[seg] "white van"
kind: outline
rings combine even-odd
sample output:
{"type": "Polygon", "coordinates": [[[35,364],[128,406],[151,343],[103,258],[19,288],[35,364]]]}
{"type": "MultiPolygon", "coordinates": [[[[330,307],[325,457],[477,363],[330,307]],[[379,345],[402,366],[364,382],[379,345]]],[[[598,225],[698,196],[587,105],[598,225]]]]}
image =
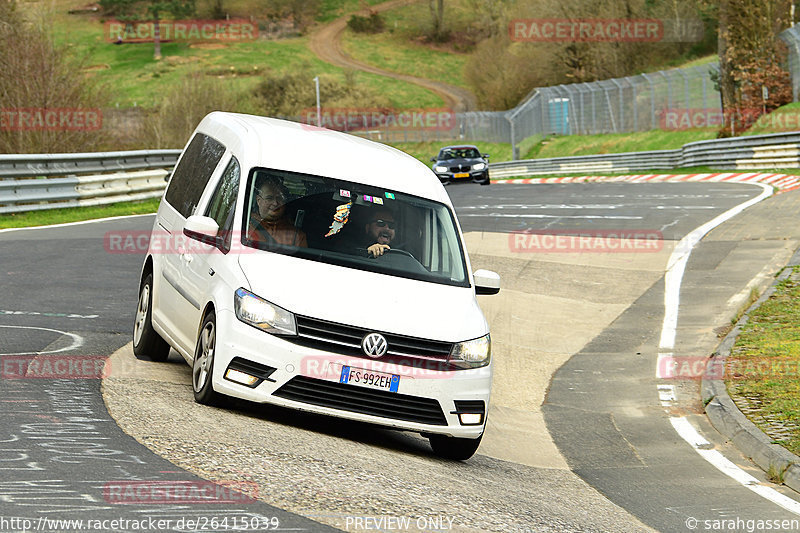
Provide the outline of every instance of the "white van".
{"type": "Polygon", "coordinates": [[[192,367],[195,400],[208,405],[225,395],[419,432],[428,437],[435,452],[444,457],[466,460],[476,451],[484,431],[492,377],[490,332],[475,295],[499,292],[499,275],[488,271],[471,272],[463,238],[447,194],[434,173],[422,163],[393,148],[342,133],[269,118],[214,112],[203,119],[182,153],[160,204],[140,280],[140,294],[133,332],[134,354],[152,360],[165,360],[173,347],[192,367]]]}

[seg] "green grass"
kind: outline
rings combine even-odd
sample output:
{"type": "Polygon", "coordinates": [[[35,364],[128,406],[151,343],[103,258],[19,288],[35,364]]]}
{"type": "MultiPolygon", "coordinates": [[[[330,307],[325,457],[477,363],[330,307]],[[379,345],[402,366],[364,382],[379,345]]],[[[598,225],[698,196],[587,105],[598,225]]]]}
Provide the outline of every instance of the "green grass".
{"type": "Polygon", "coordinates": [[[690,142],[716,138],[716,129],[694,129],[677,131],[657,130],[614,134],[580,135],[550,137],[536,144],[525,153],[520,155],[522,159],[560,157],[586,155],[672,149],[676,149],[690,142]]]}
{"type": "Polygon", "coordinates": [[[753,126],[746,131],[743,135],[756,135],[772,133],[783,133],[791,131],[800,131],[800,102],[785,105],[767,114],[760,117],[753,126]]]}
{"type": "MultiPolygon", "coordinates": [[[[435,48],[423,43],[416,36],[421,30],[418,26],[420,20],[429,20],[430,14],[427,3],[417,3],[381,13],[387,26],[385,32],[372,35],[358,34],[348,29],[344,34],[342,40],[343,49],[356,60],[390,71],[429,79],[467,88],[469,87],[464,78],[464,67],[469,56],[465,53],[457,53],[451,49],[435,48]]],[[[458,16],[460,9],[450,13],[453,7],[449,6],[447,16],[458,16]]],[[[459,22],[450,21],[451,26],[459,22]]]]}
{"type": "Polygon", "coordinates": [[[316,18],[317,21],[322,23],[329,22],[345,14],[358,11],[366,5],[370,6],[382,3],[386,0],[321,0],[320,5],[319,14],[316,18]]]}
{"type": "MultiPolygon", "coordinates": [[[[53,30],[56,42],[68,47],[72,56],[83,59],[87,74],[99,84],[105,85],[112,96],[111,105],[122,107],[138,106],[151,107],[159,103],[168,90],[188,74],[198,71],[223,80],[232,91],[244,91],[253,89],[260,80],[259,74],[267,71],[278,74],[307,70],[313,75],[329,74],[344,82],[346,75],[345,70],[321,61],[308,49],[308,37],[300,37],[232,43],[162,43],[162,61],[153,60],[153,43],[142,43],[117,45],[107,42],[104,36],[104,26],[99,17],[67,14],[67,9],[84,4],[79,0],[56,0],[47,22],[53,30]]],[[[412,84],[366,73],[356,73],[357,82],[388,98],[394,108],[440,107],[444,104],[441,98],[427,90],[412,84]]],[[[313,94],[313,83],[309,83],[309,91],[313,94]]]]}
{"type": "Polygon", "coordinates": [[[795,454],[800,453],[800,281],[800,267],[794,267],[792,276],[780,282],[772,296],[753,312],[737,339],[727,363],[726,382],[729,391],[737,404],[743,405],[742,398],[748,399],[750,405],[744,409],[753,422],[764,430],[768,429],[764,417],[785,423],[790,432],[787,437],[776,441],[795,454]]]}
{"type": "Polygon", "coordinates": [[[159,198],[138,202],[129,202],[112,204],[105,206],[61,208],[38,211],[30,211],[21,213],[0,215],[0,229],[39,226],[82,221],[117,216],[155,213],[158,207],[159,198]]]}

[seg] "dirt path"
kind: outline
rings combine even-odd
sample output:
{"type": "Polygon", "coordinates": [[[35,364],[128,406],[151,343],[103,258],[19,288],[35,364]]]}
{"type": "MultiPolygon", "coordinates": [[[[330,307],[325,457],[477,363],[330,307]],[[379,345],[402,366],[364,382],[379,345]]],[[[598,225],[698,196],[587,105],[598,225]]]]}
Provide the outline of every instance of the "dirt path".
{"type": "MultiPolygon", "coordinates": [[[[439,95],[444,101],[446,106],[458,112],[473,110],[477,108],[475,97],[469,90],[440,82],[408,75],[392,72],[355,60],[343,51],[341,45],[341,36],[346,27],[349,14],[337,19],[313,32],[310,37],[310,49],[322,60],[338,66],[367,72],[392,78],[421,86],[439,95]]],[[[372,7],[373,11],[379,12],[410,4],[417,0],[391,0],[372,7]]]]}

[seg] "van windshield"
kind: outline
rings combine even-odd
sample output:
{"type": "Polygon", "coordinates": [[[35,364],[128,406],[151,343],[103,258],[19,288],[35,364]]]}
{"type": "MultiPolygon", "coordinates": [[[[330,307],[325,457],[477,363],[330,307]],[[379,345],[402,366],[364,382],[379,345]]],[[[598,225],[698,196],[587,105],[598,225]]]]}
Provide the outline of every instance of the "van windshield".
{"type": "Polygon", "coordinates": [[[246,187],[244,218],[242,225],[242,242],[244,246],[330,264],[449,285],[469,287],[463,251],[456,228],[453,213],[446,205],[410,195],[346,181],[278,170],[256,168],[251,171],[246,187]]]}

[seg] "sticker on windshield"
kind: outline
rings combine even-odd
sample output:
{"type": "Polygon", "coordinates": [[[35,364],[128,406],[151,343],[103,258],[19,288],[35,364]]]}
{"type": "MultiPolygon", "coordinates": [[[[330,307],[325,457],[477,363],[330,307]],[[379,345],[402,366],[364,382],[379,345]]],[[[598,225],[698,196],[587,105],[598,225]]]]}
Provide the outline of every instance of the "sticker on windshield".
{"type": "Polygon", "coordinates": [[[395,198],[394,194],[389,192],[385,192],[385,197],[388,199],[395,199],[395,198]]]}
{"type": "Polygon", "coordinates": [[[363,200],[366,202],[372,202],[372,196],[367,195],[363,195],[363,200]]]}
{"type": "Polygon", "coordinates": [[[348,222],[350,210],[352,206],[352,201],[338,206],[334,215],[332,224],[329,227],[329,231],[324,237],[328,237],[339,233],[346,223],[348,222]]]}
{"type": "Polygon", "coordinates": [[[350,198],[351,196],[351,194],[349,190],[341,189],[339,191],[339,195],[344,198],[350,198]]]}
{"type": "Polygon", "coordinates": [[[383,205],[383,199],[378,197],[373,197],[373,203],[380,205],[383,205]]]}

